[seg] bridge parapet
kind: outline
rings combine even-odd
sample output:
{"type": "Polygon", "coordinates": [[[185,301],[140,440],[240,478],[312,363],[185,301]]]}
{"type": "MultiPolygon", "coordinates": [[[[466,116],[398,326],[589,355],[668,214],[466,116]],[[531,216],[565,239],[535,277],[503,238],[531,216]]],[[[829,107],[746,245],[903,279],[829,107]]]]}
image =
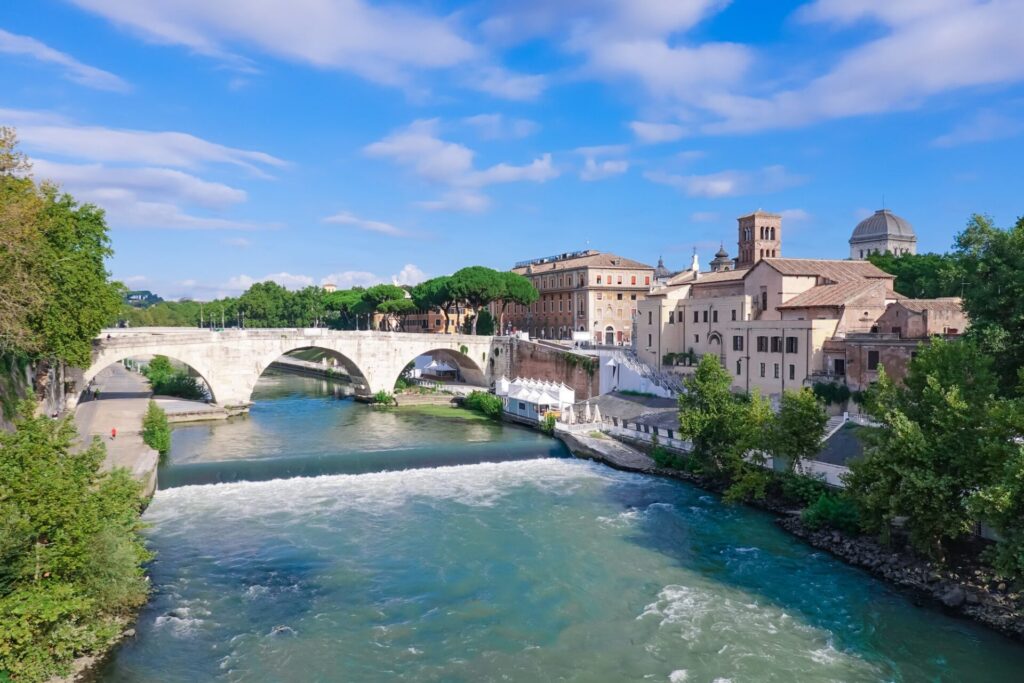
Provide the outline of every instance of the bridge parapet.
{"type": "Polygon", "coordinates": [[[362,377],[365,394],[392,389],[403,368],[417,356],[432,352],[458,364],[466,376],[485,386],[491,382],[492,352],[500,345],[495,338],[485,336],[365,331],[339,331],[320,328],[232,329],[218,331],[174,328],[107,329],[93,341],[93,365],[83,373],[86,384],[102,368],[126,358],[139,356],[166,355],[190,366],[205,379],[218,403],[227,407],[247,406],[250,402],[252,391],[261,374],[275,360],[288,352],[304,348],[319,348],[341,356],[349,370],[362,377]]]}

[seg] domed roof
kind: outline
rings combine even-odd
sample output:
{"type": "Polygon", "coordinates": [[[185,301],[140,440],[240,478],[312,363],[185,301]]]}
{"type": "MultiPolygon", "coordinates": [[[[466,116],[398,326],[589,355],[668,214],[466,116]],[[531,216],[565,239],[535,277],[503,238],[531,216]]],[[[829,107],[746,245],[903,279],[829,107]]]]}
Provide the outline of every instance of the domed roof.
{"type": "Polygon", "coordinates": [[[724,245],[720,245],[720,249],[715,254],[716,258],[728,258],[728,252],[724,249],[724,245]]]}
{"type": "Polygon", "coordinates": [[[657,266],[654,271],[654,275],[655,279],[666,278],[671,276],[672,272],[668,270],[665,266],[661,257],[660,256],[658,261],[657,266]]]}
{"type": "Polygon", "coordinates": [[[850,239],[850,243],[874,241],[887,238],[893,238],[909,240],[916,240],[916,236],[910,223],[887,209],[882,209],[858,223],[850,239]]]}

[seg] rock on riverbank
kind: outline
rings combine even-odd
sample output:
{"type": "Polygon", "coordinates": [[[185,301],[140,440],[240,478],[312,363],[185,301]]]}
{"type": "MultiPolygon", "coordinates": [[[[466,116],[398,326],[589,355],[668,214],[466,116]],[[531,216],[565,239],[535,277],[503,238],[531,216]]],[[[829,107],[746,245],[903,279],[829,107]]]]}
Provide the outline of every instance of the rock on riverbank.
{"type": "Polygon", "coordinates": [[[825,550],[850,564],[864,569],[896,586],[908,590],[921,599],[941,607],[944,611],[975,620],[1017,640],[1024,641],[1024,595],[1019,586],[997,576],[984,566],[967,564],[956,568],[940,567],[907,550],[898,550],[883,546],[871,537],[863,536],[851,537],[834,530],[810,530],[796,515],[778,519],[779,526],[817,548],[825,550]]]}

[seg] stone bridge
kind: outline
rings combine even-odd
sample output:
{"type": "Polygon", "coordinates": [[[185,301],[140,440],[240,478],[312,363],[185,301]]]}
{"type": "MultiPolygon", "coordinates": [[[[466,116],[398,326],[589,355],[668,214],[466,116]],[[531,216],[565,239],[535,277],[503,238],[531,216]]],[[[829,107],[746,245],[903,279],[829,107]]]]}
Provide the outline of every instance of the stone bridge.
{"type": "Polygon", "coordinates": [[[156,355],[163,355],[189,366],[206,381],[215,402],[227,408],[241,408],[249,405],[254,386],[270,364],[288,352],[304,349],[324,350],[337,359],[356,384],[358,393],[371,395],[381,390],[392,390],[403,368],[420,355],[427,354],[458,366],[466,383],[488,386],[491,380],[492,354],[495,338],[483,336],[364,331],[337,331],[318,328],[300,329],[256,329],[212,331],[189,328],[106,329],[93,342],[93,364],[84,371],[82,389],[102,369],[127,358],[156,355]]]}

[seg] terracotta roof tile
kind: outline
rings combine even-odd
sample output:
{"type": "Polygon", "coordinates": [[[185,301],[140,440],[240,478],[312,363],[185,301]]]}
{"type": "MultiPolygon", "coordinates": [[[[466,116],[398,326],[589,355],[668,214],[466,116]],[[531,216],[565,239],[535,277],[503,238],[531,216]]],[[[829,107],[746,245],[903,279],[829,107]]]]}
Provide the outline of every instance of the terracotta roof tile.
{"type": "Polygon", "coordinates": [[[516,273],[525,274],[529,271],[533,274],[546,273],[582,267],[590,267],[616,269],[624,269],[653,270],[652,266],[610,253],[596,252],[582,256],[560,260],[555,260],[511,269],[516,273]],[[532,267],[532,271],[528,270],[532,267]]]}
{"type": "Polygon", "coordinates": [[[898,303],[909,310],[919,313],[928,310],[962,312],[962,300],[958,297],[944,297],[946,298],[926,299],[901,299],[898,303]]]}
{"type": "Polygon", "coordinates": [[[867,261],[849,260],[804,259],[784,258],[766,258],[761,261],[783,275],[804,276],[819,276],[837,282],[869,278],[894,279],[894,276],[883,271],[867,261]]]}
{"type": "Polygon", "coordinates": [[[834,284],[828,284],[815,286],[778,306],[779,309],[789,309],[815,307],[836,307],[845,305],[866,294],[878,289],[878,295],[885,296],[885,285],[877,279],[862,279],[860,280],[850,280],[834,284]]]}

